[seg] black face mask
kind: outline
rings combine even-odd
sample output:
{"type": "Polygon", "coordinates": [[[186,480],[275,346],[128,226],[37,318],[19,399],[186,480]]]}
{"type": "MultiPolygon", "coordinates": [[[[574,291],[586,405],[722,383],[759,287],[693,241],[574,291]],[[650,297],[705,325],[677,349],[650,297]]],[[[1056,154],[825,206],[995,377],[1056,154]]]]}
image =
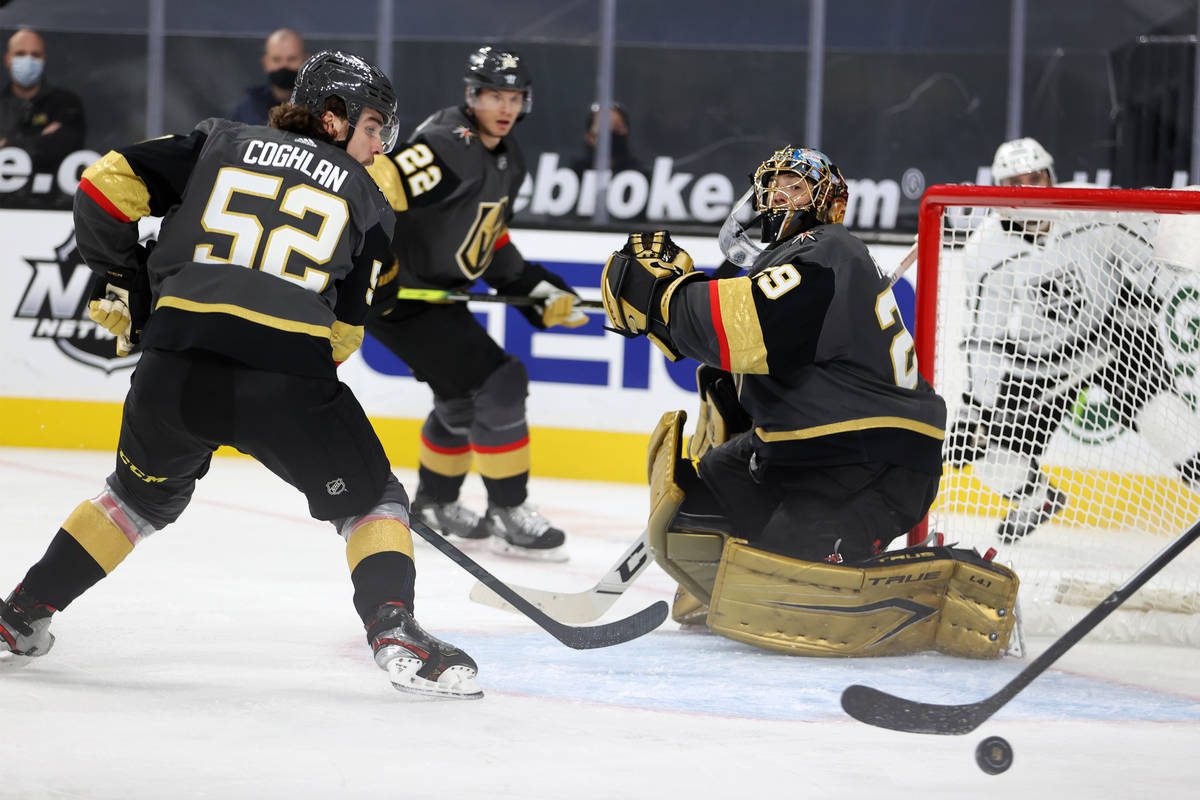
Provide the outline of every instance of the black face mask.
{"type": "Polygon", "coordinates": [[[266,74],[270,83],[277,88],[289,91],[293,89],[298,72],[297,70],[285,68],[280,68],[266,74]]]}

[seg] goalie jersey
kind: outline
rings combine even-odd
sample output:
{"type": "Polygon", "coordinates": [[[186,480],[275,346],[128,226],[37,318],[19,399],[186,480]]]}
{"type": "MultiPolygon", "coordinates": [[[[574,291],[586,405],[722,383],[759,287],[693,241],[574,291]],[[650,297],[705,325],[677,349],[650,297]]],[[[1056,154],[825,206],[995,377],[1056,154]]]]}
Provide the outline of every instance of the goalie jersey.
{"type": "Polygon", "coordinates": [[[259,369],[328,378],[336,377],[330,341],[334,321],[357,327],[364,323],[381,266],[390,262],[389,244],[394,214],[364,168],[342,149],[286,131],[209,118],[185,136],[167,136],[112,151],[84,172],[75,202],[76,236],[80,252],[93,271],[102,272],[109,266],[128,271],[148,269],[153,311],[143,336],[143,346],[163,350],[206,350],[259,369]],[[146,216],[164,216],[160,239],[143,268],[137,220],[146,216]]]}
{"type": "MultiPolygon", "coordinates": [[[[378,156],[369,170],[398,215],[393,244],[396,276],[386,275],[387,285],[466,291],[478,278],[501,290],[522,293],[537,280],[523,281],[526,263],[509,241],[508,230],[516,197],[526,173],[525,160],[513,136],[505,136],[493,151],[486,149],[480,141],[473,121],[460,106],[436,111],[413,132],[412,138],[391,156],[378,156]]],[[[381,286],[381,292],[388,295],[388,286],[381,286]]]]}
{"type": "Polygon", "coordinates": [[[754,421],[756,459],[763,464],[822,465],[881,462],[939,474],[946,417],[945,402],[918,373],[912,338],[903,323],[891,286],[863,244],[838,223],[809,230],[760,255],[747,276],[686,283],[671,302],[668,324],[672,339],[682,353],[734,373],[740,402],[754,421]]]}

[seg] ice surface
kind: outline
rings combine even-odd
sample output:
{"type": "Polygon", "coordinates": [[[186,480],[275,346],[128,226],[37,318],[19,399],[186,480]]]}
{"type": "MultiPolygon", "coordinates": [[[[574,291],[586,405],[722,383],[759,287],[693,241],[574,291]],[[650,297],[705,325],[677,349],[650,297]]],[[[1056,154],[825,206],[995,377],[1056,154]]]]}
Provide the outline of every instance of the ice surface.
{"type": "MultiPolygon", "coordinates": [[[[865,683],[909,698],[937,702],[973,702],[993,693],[1024,665],[1024,661],[972,662],[933,654],[874,660],[799,659],[771,654],[711,635],[682,631],[671,622],[641,640],[605,650],[571,651],[522,618],[469,602],[471,576],[419,541],[417,616],[429,631],[464,648],[479,661],[483,702],[425,700],[395,692],[372,661],[354,609],[342,542],[328,525],[308,519],[303,497],[247,458],[218,458],[181,521],[144,542],[115,572],[55,619],[56,649],[24,670],[0,671],[0,798],[565,798],[990,797],[1100,798],[1190,796],[1200,775],[1200,650],[1083,642],[980,729],[963,737],[918,736],[874,729],[845,717],[837,700],[846,684],[865,683]],[[1014,767],[999,776],[987,776],[974,764],[974,746],[987,735],[1004,735],[1015,749],[1014,767]]],[[[595,583],[644,526],[647,501],[644,487],[535,479],[530,500],[570,533],[571,562],[559,565],[510,560],[482,551],[476,558],[500,578],[520,584],[575,592],[595,583]]],[[[0,593],[12,589],[76,503],[98,491],[114,457],[105,453],[0,449],[4,533],[0,538],[0,593]]],[[[672,582],[653,565],[604,617],[614,619],[672,594],[672,582]]],[[[463,498],[482,506],[481,487],[472,476],[463,498]]],[[[1034,654],[1049,641],[1030,641],[1034,654]]],[[[412,473],[397,472],[410,488],[412,473]]]]}

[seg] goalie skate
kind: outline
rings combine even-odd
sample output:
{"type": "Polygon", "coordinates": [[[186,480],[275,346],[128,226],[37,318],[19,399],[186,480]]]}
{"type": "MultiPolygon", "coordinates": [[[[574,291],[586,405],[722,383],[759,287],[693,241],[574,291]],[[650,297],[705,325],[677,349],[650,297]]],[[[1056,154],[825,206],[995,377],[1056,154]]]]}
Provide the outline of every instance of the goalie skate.
{"type": "Polygon", "coordinates": [[[480,699],[484,693],[475,680],[477,665],[466,653],[431,636],[423,630],[406,607],[399,603],[386,603],[377,608],[375,620],[368,630],[368,641],[372,647],[376,663],[387,672],[393,686],[400,691],[432,697],[459,699],[480,699]]]}

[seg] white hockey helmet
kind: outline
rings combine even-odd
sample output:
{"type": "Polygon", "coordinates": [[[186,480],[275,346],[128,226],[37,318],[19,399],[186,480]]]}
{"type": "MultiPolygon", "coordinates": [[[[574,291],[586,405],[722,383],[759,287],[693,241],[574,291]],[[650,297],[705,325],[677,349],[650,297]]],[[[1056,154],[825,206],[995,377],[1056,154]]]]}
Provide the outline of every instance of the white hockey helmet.
{"type": "Polygon", "coordinates": [[[1024,174],[1042,171],[1048,172],[1052,184],[1056,182],[1054,170],[1054,160],[1038,141],[1030,137],[1003,142],[997,149],[992,163],[992,181],[998,185],[1003,181],[1024,174]]]}

